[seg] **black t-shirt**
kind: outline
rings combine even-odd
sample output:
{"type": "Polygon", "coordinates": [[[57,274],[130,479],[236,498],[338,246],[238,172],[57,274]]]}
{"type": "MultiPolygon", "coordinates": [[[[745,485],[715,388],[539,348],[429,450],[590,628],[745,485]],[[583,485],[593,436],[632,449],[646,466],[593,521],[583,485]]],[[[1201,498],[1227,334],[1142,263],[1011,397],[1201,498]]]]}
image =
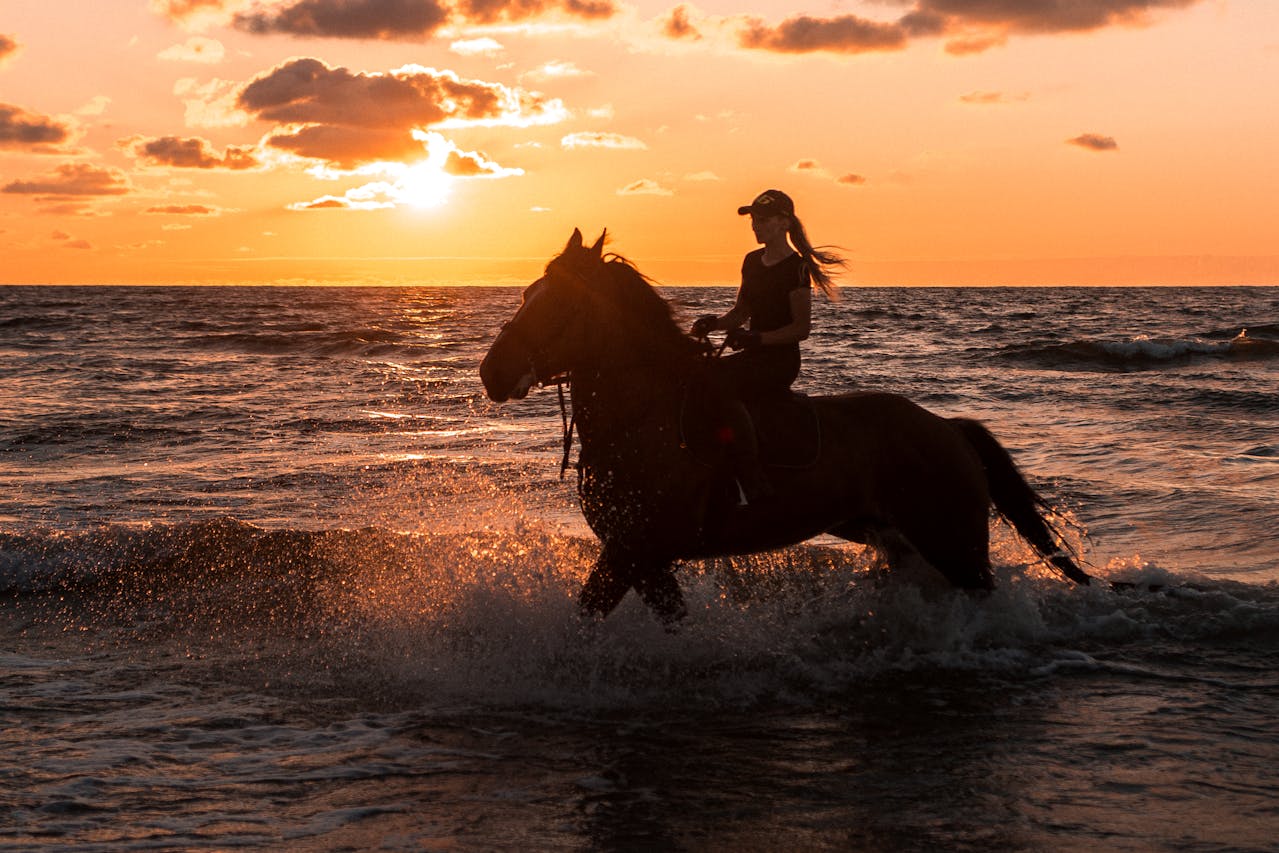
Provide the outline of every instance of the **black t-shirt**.
{"type": "Polygon", "coordinates": [[[790,304],[790,296],[793,291],[810,286],[810,274],[799,253],[793,253],[775,265],[768,266],[763,263],[764,248],[746,254],[742,266],[741,297],[749,313],[751,330],[757,332],[768,332],[789,325],[793,320],[790,304]]]}

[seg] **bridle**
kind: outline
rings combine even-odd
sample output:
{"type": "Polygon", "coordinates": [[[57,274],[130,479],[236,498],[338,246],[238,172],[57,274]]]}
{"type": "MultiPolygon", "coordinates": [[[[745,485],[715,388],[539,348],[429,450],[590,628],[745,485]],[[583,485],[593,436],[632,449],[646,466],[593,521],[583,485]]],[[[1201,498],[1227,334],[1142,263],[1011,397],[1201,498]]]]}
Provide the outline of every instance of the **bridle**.
{"type": "MultiPolygon", "coordinates": [[[[559,475],[562,480],[570,464],[571,449],[576,422],[576,411],[571,409],[564,392],[564,386],[572,382],[572,370],[567,369],[544,376],[538,362],[545,361],[549,348],[547,344],[535,344],[517,323],[521,311],[503,325],[499,334],[506,335],[528,354],[530,368],[536,384],[541,387],[556,385],[562,425],[562,456],[559,475]]],[[[563,336],[572,322],[571,316],[554,333],[544,336],[546,341],[554,341],[563,336]]],[[[546,280],[542,279],[533,286],[546,280]]]]}

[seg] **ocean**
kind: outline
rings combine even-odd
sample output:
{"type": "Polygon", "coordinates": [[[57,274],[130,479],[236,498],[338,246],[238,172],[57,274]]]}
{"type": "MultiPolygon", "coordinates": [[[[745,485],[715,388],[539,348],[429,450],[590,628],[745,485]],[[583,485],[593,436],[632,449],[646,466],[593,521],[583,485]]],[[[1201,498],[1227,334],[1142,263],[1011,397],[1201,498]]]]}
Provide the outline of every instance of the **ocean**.
{"type": "MultiPolygon", "coordinates": [[[[986,598],[940,588],[920,577],[880,580],[865,549],[826,537],[762,556],[683,563],[678,572],[691,615],[669,633],[632,596],[602,625],[579,624],[574,599],[598,549],[576,508],[573,475],[560,479],[561,413],[552,388],[501,406],[486,400],[476,372],[480,357],[520,300],[519,288],[29,287],[0,288],[0,850],[1115,850],[1250,851],[1279,849],[1279,288],[845,288],[838,302],[818,301],[799,389],[815,394],[859,388],[899,392],[939,413],[983,419],[1071,527],[1091,574],[1133,585],[1074,587],[1044,569],[1002,523],[992,527],[998,590],[986,598]]],[[[731,305],[733,288],[660,288],[684,320],[731,305]]]]}

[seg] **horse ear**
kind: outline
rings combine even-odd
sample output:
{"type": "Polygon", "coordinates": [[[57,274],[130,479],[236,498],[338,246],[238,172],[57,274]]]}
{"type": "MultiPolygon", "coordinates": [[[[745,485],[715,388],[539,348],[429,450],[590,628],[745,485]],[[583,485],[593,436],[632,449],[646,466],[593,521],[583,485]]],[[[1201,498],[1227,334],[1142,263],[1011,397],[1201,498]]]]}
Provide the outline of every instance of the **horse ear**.
{"type": "Polygon", "coordinates": [[[575,228],[573,233],[568,243],[565,248],[565,253],[572,251],[577,251],[583,249],[583,236],[580,229],[575,228]]]}
{"type": "Polygon", "coordinates": [[[590,257],[597,262],[602,261],[603,249],[607,235],[607,230],[605,229],[590,250],[590,257]]]}

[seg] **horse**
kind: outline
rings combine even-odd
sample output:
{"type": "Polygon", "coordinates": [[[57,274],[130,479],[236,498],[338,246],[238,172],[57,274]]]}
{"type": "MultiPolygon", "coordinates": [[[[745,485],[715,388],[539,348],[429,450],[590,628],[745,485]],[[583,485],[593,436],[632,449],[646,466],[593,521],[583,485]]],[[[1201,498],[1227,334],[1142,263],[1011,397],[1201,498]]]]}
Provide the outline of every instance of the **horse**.
{"type": "Polygon", "coordinates": [[[582,615],[605,618],[632,588],[663,622],[676,623],[687,611],[673,567],[676,562],[778,549],[824,534],[875,547],[890,567],[917,555],[961,590],[993,590],[988,530],[993,506],[1048,564],[1079,585],[1091,581],[1044,515],[1048,505],[1029,485],[1002,444],[977,420],[941,417],[894,393],[862,391],[810,398],[821,441],[811,464],[767,469],[772,495],[737,508],[724,502],[724,472],[690,451],[684,418],[697,384],[693,379],[708,365],[708,345],[682,333],[668,304],[632,263],[603,249],[607,231],[589,248],[576,229],[562,252],[547,263],[544,274],[525,289],[519,307],[493,341],[478,370],[486,393],[495,402],[524,399],[535,385],[568,384],[573,417],[565,429],[565,463],[573,425],[579,433],[578,492],[583,515],[600,542],[600,554],[577,598],[582,615]]]}

